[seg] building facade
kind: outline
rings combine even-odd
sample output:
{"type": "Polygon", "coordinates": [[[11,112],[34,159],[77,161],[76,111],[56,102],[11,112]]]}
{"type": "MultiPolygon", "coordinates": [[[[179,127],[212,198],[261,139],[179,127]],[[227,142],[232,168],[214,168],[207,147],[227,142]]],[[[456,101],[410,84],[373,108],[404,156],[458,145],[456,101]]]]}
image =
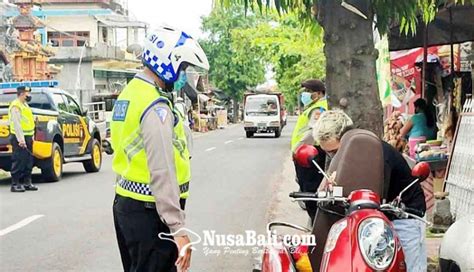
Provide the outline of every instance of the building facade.
{"type": "Polygon", "coordinates": [[[43,45],[49,45],[54,53],[49,62],[62,67],[61,72],[54,77],[60,82],[60,87],[76,95],[82,103],[90,102],[93,95],[101,93],[112,93],[120,91],[133,76],[141,65],[140,61],[134,53],[127,53],[126,48],[136,48],[146,33],[147,24],[130,18],[126,7],[127,1],[109,0],[42,0],[39,7],[33,10],[32,14],[43,22],[44,26],[38,30],[39,36],[43,45]]]}

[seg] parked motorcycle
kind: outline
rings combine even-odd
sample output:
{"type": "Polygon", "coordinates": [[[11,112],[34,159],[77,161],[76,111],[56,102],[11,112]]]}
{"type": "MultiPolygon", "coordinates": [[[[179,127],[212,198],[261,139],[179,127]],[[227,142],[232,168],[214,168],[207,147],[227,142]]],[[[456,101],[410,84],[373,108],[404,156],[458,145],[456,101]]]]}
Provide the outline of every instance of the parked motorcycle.
{"type": "MultiPolygon", "coordinates": [[[[332,226],[325,244],[322,262],[319,266],[321,271],[386,271],[399,272],[406,271],[403,249],[392,224],[387,216],[395,217],[401,219],[414,218],[429,224],[423,219],[406,211],[401,199],[404,192],[416,183],[424,180],[429,176],[430,170],[428,163],[421,162],[412,169],[412,176],[418,177],[408,186],[390,203],[382,204],[378,194],[370,190],[361,189],[352,191],[347,198],[342,196],[342,188],[334,187],[323,192],[313,193],[294,192],[288,195],[296,201],[317,201],[319,208],[330,213],[336,213],[326,207],[329,205],[338,205],[344,208],[345,214],[337,214],[343,217],[332,226]]],[[[308,248],[303,245],[283,246],[270,244],[265,247],[262,263],[262,272],[308,272],[307,267],[298,269],[298,263],[307,253],[308,248]],[[294,253],[294,248],[301,248],[307,252],[294,253]]],[[[330,180],[329,176],[320,168],[314,160],[318,153],[317,149],[310,145],[300,147],[296,152],[296,159],[302,166],[313,164],[330,180]]],[[[267,225],[267,231],[272,231],[274,226],[283,226],[309,233],[311,231],[300,226],[282,222],[273,222],[267,225]]]]}

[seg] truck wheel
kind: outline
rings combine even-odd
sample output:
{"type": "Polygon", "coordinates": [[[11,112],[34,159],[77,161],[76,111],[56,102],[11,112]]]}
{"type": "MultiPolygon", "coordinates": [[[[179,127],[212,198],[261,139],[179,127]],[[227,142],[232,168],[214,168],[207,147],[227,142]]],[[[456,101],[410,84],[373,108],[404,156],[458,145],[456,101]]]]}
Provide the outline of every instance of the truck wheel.
{"type": "Polygon", "coordinates": [[[91,154],[92,158],[89,160],[83,162],[83,165],[86,172],[97,172],[100,170],[102,161],[102,153],[100,144],[98,140],[97,139],[93,139],[92,145],[92,149],[91,154]]]}
{"type": "Polygon", "coordinates": [[[45,181],[57,181],[61,179],[63,171],[63,157],[62,152],[60,146],[56,143],[54,141],[52,148],[52,155],[48,162],[47,163],[46,167],[41,169],[42,173],[42,175],[45,181]]]}
{"type": "Polygon", "coordinates": [[[281,135],[281,129],[277,129],[275,132],[275,138],[279,138],[281,135]]]}
{"type": "Polygon", "coordinates": [[[253,137],[254,136],[254,132],[248,131],[246,131],[246,137],[249,138],[253,137]]]}

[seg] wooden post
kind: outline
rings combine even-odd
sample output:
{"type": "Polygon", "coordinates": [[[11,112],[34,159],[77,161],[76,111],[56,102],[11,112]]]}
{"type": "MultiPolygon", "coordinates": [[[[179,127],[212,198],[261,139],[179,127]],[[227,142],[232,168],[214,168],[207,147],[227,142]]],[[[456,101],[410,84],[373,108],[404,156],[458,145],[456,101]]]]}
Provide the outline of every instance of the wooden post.
{"type": "Polygon", "coordinates": [[[197,100],[198,104],[197,115],[198,128],[199,132],[201,132],[201,128],[200,115],[200,100],[199,93],[197,93],[197,100]]]}
{"type": "Polygon", "coordinates": [[[422,75],[422,87],[421,98],[424,98],[426,90],[426,73],[428,54],[428,26],[425,22],[424,24],[423,43],[423,56],[422,75]]]}
{"type": "Polygon", "coordinates": [[[454,64],[455,66],[454,59],[454,54],[453,35],[453,30],[452,15],[452,11],[451,7],[447,10],[449,10],[450,30],[450,39],[451,61],[451,72],[453,83],[453,89],[454,87],[454,76],[455,71],[454,64]]]}

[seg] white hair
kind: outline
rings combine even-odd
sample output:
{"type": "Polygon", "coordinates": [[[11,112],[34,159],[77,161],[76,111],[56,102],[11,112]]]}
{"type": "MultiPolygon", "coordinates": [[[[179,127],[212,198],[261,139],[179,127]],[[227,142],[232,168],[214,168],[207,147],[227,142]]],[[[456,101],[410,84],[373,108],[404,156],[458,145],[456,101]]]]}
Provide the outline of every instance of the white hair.
{"type": "Polygon", "coordinates": [[[346,132],[353,124],[353,122],[349,116],[341,110],[330,110],[325,112],[321,114],[313,131],[313,135],[314,139],[318,142],[323,142],[332,139],[340,140],[344,132],[346,132]]]}

